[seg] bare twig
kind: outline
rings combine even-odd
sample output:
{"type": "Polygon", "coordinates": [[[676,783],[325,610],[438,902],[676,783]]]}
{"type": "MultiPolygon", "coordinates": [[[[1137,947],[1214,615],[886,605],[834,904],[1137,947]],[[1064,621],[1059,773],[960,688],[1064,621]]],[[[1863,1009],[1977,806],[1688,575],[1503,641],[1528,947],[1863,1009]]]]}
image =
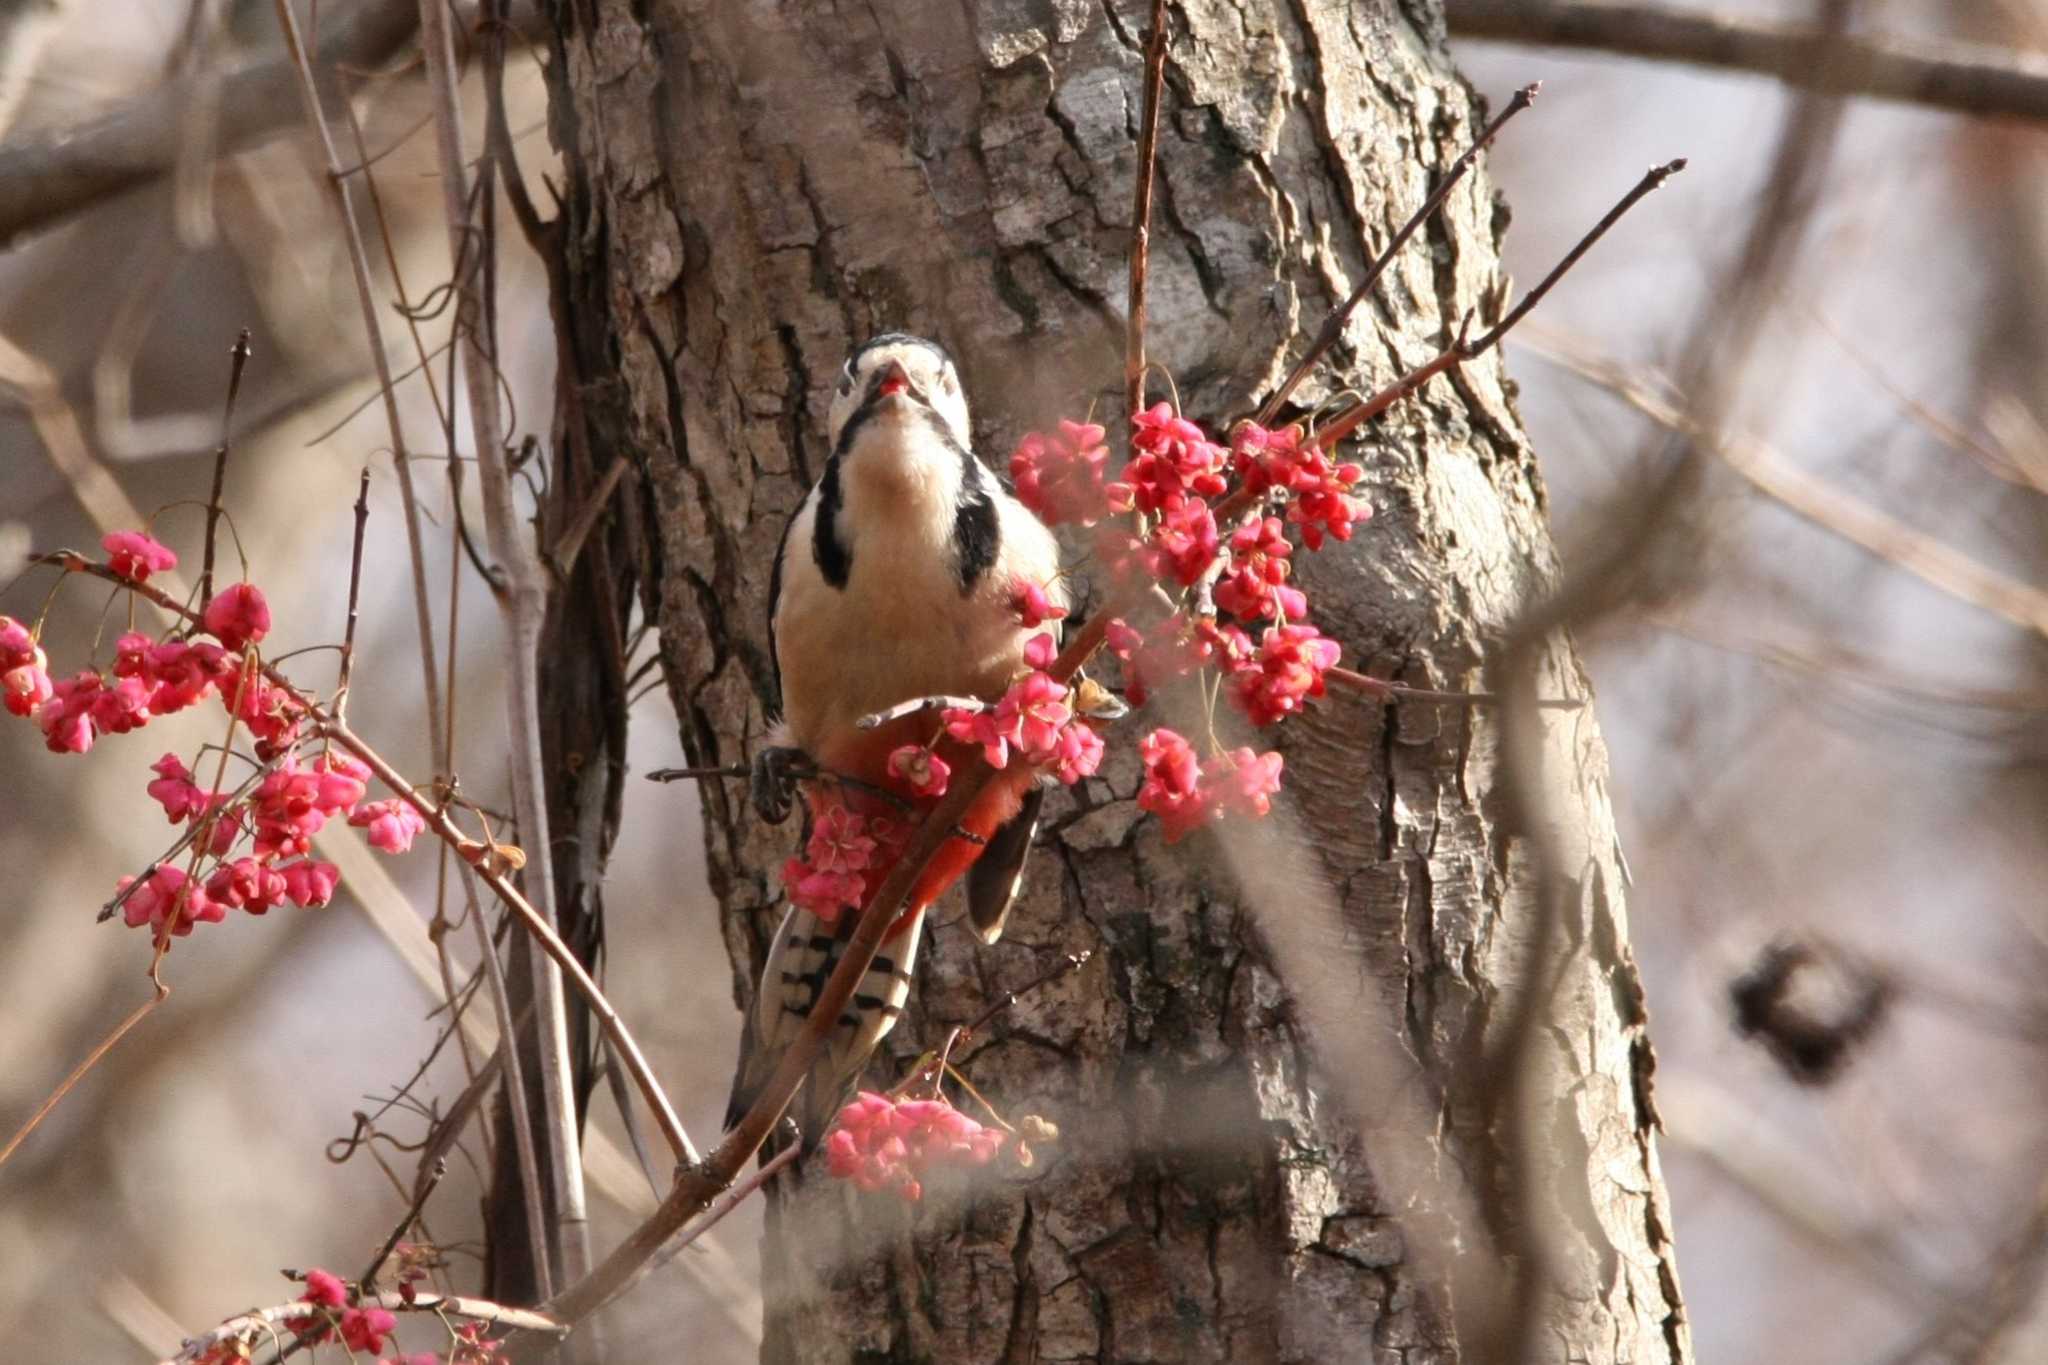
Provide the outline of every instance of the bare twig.
{"type": "MultiPolygon", "coordinates": [[[[696,1165],[700,1159],[636,1043],[615,1010],[569,948],[511,882],[495,866],[483,865],[475,873],[536,937],[545,953],[556,961],[588,1003],[613,1047],[618,1051],[680,1162],[696,1165]]],[[[379,783],[413,808],[435,834],[465,855],[483,862],[489,850],[467,836],[449,815],[444,803],[434,801],[408,781],[345,724],[272,665],[261,670],[271,684],[286,691],[293,704],[303,709],[314,733],[328,737],[366,765],[379,783]]],[[[39,556],[37,561],[119,585],[149,600],[177,618],[197,624],[200,615],[165,594],[154,582],[137,584],[74,551],[62,550],[39,556]]]]}
{"type": "Polygon", "coordinates": [[[371,281],[370,270],[348,180],[340,171],[341,162],[322,110],[318,88],[290,0],[277,0],[277,14],[297,76],[306,119],[318,136],[326,161],[330,188],[335,196],[387,423],[413,570],[414,602],[421,647],[424,699],[432,751],[438,756],[446,751],[441,726],[440,687],[434,662],[433,631],[418,510],[408,448],[398,410],[371,281]]]}
{"type": "Polygon", "coordinates": [[[1149,264],[1149,232],[1156,166],[1158,125],[1167,45],[1165,0],[1152,0],[1145,61],[1142,112],[1138,140],[1127,305],[1125,380],[1127,411],[1136,412],[1143,406],[1145,361],[1146,289],[1149,264]]]}
{"type": "Polygon", "coordinates": [[[20,1126],[0,1150],[0,1166],[4,1166],[16,1151],[86,1074],[145,1017],[166,999],[170,992],[168,985],[152,976],[153,995],[134,1010],[88,1053],[20,1126]]]}
{"type": "Polygon", "coordinates": [[[436,1158],[426,1178],[419,1183],[410,1205],[358,1280],[366,1288],[373,1287],[377,1276],[399,1243],[404,1239],[420,1216],[426,1202],[446,1173],[446,1158],[436,1158]]]}
{"type": "MultiPolygon", "coordinates": [[[[508,580],[498,597],[508,630],[510,658],[507,725],[515,812],[528,848],[527,886],[533,888],[537,911],[552,936],[559,925],[541,747],[537,665],[547,590],[532,546],[525,540],[506,459],[496,388],[497,366],[484,331],[490,300],[472,287],[473,274],[463,269],[468,228],[468,196],[453,44],[444,0],[419,0],[424,58],[435,110],[446,226],[457,294],[456,320],[491,553],[508,580]]],[[[534,1024],[548,1139],[546,1174],[555,1197],[557,1252],[563,1274],[573,1279],[587,1273],[590,1257],[573,1070],[561,973],[551,955],[532,955],[534,1024]]],[[[486,237],[469,256],[472,264],[489,260],[492,244],[486,237]]],[[[488,164],[479,184],[481,197],[489,197],[488,164]]],[[[671,1113],[667,1123],[681,1133],[671,1113]]]]}
{"type": "Polygon", "coordinates": [[[1253,421],[1262,426],[1270,424],[1281,408],[1324,355],[1338,342],[1353,313],[1415,232],[1434,214],[1472,165],[1478,153],[1492,141],[1508,121],[1531,104],[1541,88],[1538,82],[1518,89],[1502,112],[1484,127],[1472,144],[1448,167],[1429,196],[1394,235],[1370,265],[1354,291],[1327,318],[1310,348],[1259,410],[1253,421]]]}
{"type": "Polygon", "coordinates": [[[880,711],[860,717],[855,722],[856,728],[863,730],[876,729],[897,720],[931,710],[957,709],[972,712],[980,712],[989,709],[989,703],[977,698],[946,695],[934,695],[908,699],[880,711]]]}
{"type": "Polygon", "coordinates": [[[703,1237],[751,1195],[769,1183],[779,1172],[797,1159],[804,1152],[801,1143],[792,1142],[759,1166],[712,1205],[701,1219],[660,1250],[648,1266],[649,1272],[665,1266],[703,1237]]]}
{"type": "Polygon", "coordinates": [[[337,718],[345,718],[359,610],[359,599],[368,508],[370,470],[366,465],[360,475],[358,498],[354,505],[354,527],[344,635],[332,708],[337,718]]]}
{"type": "MultiPolygon", "coordinates": [[[[567,1325],[543,1312],[504,1305],[483,1299],[422,1291],[409,1297],[395,1292],[360,1296],[359,1307],[380,1307],[395,1314],[426,1313],[488,1323],[508,1329],[560,1336],[568,1330],[567,1325]]],[[[164,1359],[159,1365],[179,1365],[204,1358],[216,1347],[240,1341],[254,1341],[275,1338],[289,1320],[319,1314],[319,1310],[302,1299],[246,1313],[223,1322],[206,1333],[186,1341],[178,1354],[164,1359]]]]}
{"type": "Polygon", "coordinates": [[[1857,32],[1830,34],[1825,28],[1741,15],[1614,0],[1448,0],[1445,13],[1453,34],[1523,43],[1596,49],[1631,56],[1721,67],[1769,75],[1787,84],[1846,94],[1917,103],[1971,115],[2048,119],[2048,60],[2037,54],[1988,45],[1857,32]]]}
{"type": "Polygon", "coordinates": [[[625,454],[616,456],[596,487],[547,552],[547,561],[552,572],[559,578],[566,579],[573,569],[584,542],[602,515],[623,478],[631,471],[631,461],[625,454]]]}
{"type": "Polygon", "coordinates": [[[246,365],[251,354],[249,329],[242,328],[231,350],[230,378],[222,417],[220,441],[216,449],[205,526],[205,536],[199,594],[201,602],[211,601],[216,547],[216,532],[224,489],[225,470],[231,447],[233,416],[246,365]]]}
{"type": "Polygon", "coordinates": [[[1481,356],[1494,347],[1605,234],[1635,204],[1687,166],[1684,157],[1651,168],[1576,244],[1501,321],[1475,341],[1469,338],[1470,316],[1463,320],[1454,339],[1432,359],[1340,413],[1315,434],[1319,443],[1330,448],[1357,428],[1438,375],[1481,356]]]}

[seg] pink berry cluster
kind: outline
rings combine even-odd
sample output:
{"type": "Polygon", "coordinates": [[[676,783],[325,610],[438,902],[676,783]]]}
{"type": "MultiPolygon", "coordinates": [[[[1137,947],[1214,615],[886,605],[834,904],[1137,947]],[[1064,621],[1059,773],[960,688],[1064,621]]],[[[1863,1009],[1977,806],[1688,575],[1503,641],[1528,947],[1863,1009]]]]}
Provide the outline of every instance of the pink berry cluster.
{"type": "Polygon", "coordinates": [[[1029,670],[1016,680],[994,706],[977,710],[947,708],[943,714],[946,733],[962,743],[980,746],[990,767],[1006,768],[1013,754],[1022,762],[1049,772],[1068,786],[1096,772],[1105,751],[1100,733],[1077,715],[1069,687],[1046,672],[1058,655],[1053,636],[1040,632],[1026,640],[1025,657],[1029,670]]]}
{"type": "Polygon", "coordinates": [[[907,822],[892,817],[883,802],[859,799],[836,788],[819,792],[813,799],[813,818],[805,855],[786,860],[781,876],[789,899],[830,926],[846,909],[856,909],[863,903],[872,882],[878,882],[898,856],[911,831],[907,822]]]}
{"type": "MultiPolygon", "coordinates": [[[[1076,712],[1070,688],[1045,671],[1058,655],[1053,635],[1041,631],[1026,640],[1027,669],[994,705],[976,710],[946,708],[941,735],[980,749],[991,766],[1004,769],[1013,759],[1045,770],[1070,784],[1098,770],[1104,751],[1102,737],[1076,712]]],[[[878,798],[834,788],[814,792],[812,829],[804,854],[785,861],[781,879],[791,902],[831,924],[847,909],[857,909],[898,859],[916,823],[902,809],[878,798]]],[[[953,766],[935,751],[933,743],[900,745],[888,755],[885,768],[895,793],[912,802],[933,802],[946,793],[953,766]]],[[[1044,584],[1019,582],[1012,585],[1012,608],[1026,630],[1063,618],[1067,613],[1052,600],[1044,584]]]]}
{"type": "Polygon", "coordinates": [[[829,1172],[869,1192],[891,1189],[909,1202],[922,1198],[922,1178],[934,1167],[985,1166],[999,1151],[1008,1135],[1000,1129],[984,1126],[941,1099],[897,1099],[864,1090],[840,1112],[825,1145],[829,1172]]]}
{"type": "MultiPolygon", "coordinates": [[[[299,1301],[309,1306],[309,1312],[285,1318],[283,1327],[309,1348],[338,1341],[352,1360],[362,1355],[376,1355],[376,1365],[500,1365],[509,1360],[501,1340],[486,1337],[484,1322],[472,1321],[450,1327],[451,1348],[445,1355],[431,1351],[389,1356],[380,1355],[397,1328],[396,1314],[374,1303],[363,1305],[356,1289],[331,1272],[316,1268],[305,1273],[305,1290],[299,1301]]],[[[246,1341],[231,1338],[215,1345],[194,1360],[194,1365],[238,1365],[251,1359],[246,1341]]],[[[413,1302],[418,1274],[401,1276],[401,1293],[408,1305],[413,1302]]]]}
{"type": "MultiPolygon", "coordinates": [[[[1209,440],[1201,428],[1162,403],[1134,414],[1130,457],[1114,482],[1103,477],[1107,456],[1101,426],[1062,422],[1057,435],[1028,434],[1011,458],[1011,474],[1021,499],[1049,523],[1094,526],[1096,554],[1126,593],[1156,583],[1179,608],[1143,625],[1121,617],[1107,623],[1106,646],[1122,663],[1127,696],[1138,705],[1159,685],[1200,673],[1255,726],[1275,724],[1325,692],[1325,676],[1340,660],[1341,647],[1308,621],[1308,596],[1292,582],[1295,531],[1311,550],[1348,537],[1371,509],[1354,491],[1364,475],[1360,465],[1336,462],[1299,428],[1238,424],[1228,447],[1209,440]],[[1235,523],[1219,529],[1219,512],[1235,523]]],[[[1138,804],[1160,816],[1170,840],[1225,814],[1264,815],[1280,782],[1281,755],[1225,748],[1211,737],[1206,760],[1183,735],[1159,728],[1140,744],[1146,774],[1138,804]]]]}
{"type": "MultiPolygon", "coordinates": [[[[160,865],[120,882],[124,920],[130,926],[150,925],[158,941],[189,934],[195,924],[221,922],[233,908],[259,915],[287,902],[303,907],[327,905],[339,880],[336,866],[311,858],[311,838],[333,817],[367,830],[370,844],[390,853],[404,852],[426,822],[402,800],[366,801],[370,769],[345,753],[327,752],[308,760],[300,752],[306,707],[290,689],[273,683],[260,671],[255,648],[272,627],[271,610],[258,587],[238,582],[218,591],[199,614],[201,627],[212,639],[173,635],[159,640],[132,630],[117,638],[111,670],[87,669],[53,682],[35,635],[20,623],[0,615],[0,683],[8,710],[37,723],[53,753],[84,754],[102,737],[130,732],[213,697],[250,733],[256,757],[267,769],[251,791],[238,798],[201,781],[176,753],[163,753],[146,788],[172,823],[192,829],[191,867],[160,865]]],[[[142,532],[115,532],[102,539],[112,572],[137,584],[178,564],[174,553],[142,532]]]]}

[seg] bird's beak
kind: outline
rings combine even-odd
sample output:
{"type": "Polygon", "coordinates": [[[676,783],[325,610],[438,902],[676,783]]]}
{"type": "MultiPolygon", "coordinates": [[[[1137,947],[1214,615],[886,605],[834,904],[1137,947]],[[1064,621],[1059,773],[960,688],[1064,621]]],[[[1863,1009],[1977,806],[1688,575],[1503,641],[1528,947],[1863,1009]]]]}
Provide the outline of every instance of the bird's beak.
{"type": "Polygon", "coordinates": [[[881,372],[876,392],[880,397],[912,392],[912,386],[907,372],[900,362],[890,359],[881,372]]]}

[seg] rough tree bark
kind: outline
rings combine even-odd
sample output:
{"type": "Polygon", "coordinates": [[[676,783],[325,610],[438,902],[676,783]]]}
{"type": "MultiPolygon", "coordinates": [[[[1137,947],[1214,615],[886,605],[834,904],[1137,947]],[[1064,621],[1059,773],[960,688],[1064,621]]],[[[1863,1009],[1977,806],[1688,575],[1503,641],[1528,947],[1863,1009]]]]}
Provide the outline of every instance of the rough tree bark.
{"type": "MultiPolygon", "coordinates": [[[[1639,1362],[1690,1358],[1653,1132],[1645,1016],[1627,936],[1601,744],[1589,711],[1553,728],[1555,866],[1566,876],[1546,1026],[1507,1037],[1540,904],[1527,842],[1510,831],[1497,725],[1485,713],[1332,700],[1285,735],[1295,820],[1235,859],[1264,858],[1256,893],[1201,839],[1169,849],[1135,810],[1129,757],[1059,805],[1006,941],[985,951],[940,915],[910,1013],[877,1066],[896,1065],[1066,950],[1094,949],[1090,965],[1009,1011],[970,1057],[970,1074],[1010,1111],[1048,1114],[1066,1136],[1029,1175],[906,1212],[813,1178],[770,1213],[765,1358],[777,1360],[1418,1360],[1494,1356],[1502,1340],[1460,1268],[1540,1244],[1547,1275],[1536,1357],[1639,1362]],[[1503,1106],[1502,1052],[1523,1052],[1541,1081],[1519,1124],[1503,1106]]],[[[961,358],[985,456],[1053,417],[1115,399],[1145,6],[1133,0],[1009,0],[900,6],[724,5],[708,0],[556,0],[550,7],[554,139],[566,156],[564,288],[577,315],[610,322],[575,335],[584,420],[639,464],[651,519],[643,581],[691,761],[741,763],[760,740],[773,694],[764,619],[768,567],[784,519],[821,468],[824,404],[849,345],[888,327],[939,334],[961,358]]],[[[1451,67],[1432,0],[1194,0],[1173,6],[1151,293],[1153,348],[1198,416],[1245,412],[1478,126],[1476,98],[1451,67]]],[[[1314,575],[1319,620],[1364,667],[1437,686],[1476,686],[1487,646],[1557,574],[1538,473],[1496,357],[1404,404],[1361,443],[1377,517],[1314,575]]],[[[1432,354],[1458,316],[1498,311],[1501,206],[1477,179],[1400,259],[1318,384],[1368,388],[1432,354]]],[[[793,832],[759,827],[734,791],[707,784],[702,798],[710,865],[741,997],[750,990],[793,832]]],[[[1559,646],[1543,688],[1585,692],[1575,658],[1559,646]]]]}

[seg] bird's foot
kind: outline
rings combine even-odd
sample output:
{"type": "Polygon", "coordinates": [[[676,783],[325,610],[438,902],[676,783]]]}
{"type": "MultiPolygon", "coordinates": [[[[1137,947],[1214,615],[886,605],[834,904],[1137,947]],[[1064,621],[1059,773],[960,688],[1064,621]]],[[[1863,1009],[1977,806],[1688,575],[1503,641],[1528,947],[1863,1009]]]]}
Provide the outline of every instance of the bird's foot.
{"type": "Polygon", "coordinates": [[[750,797],[757,815],[766,823],[778,825],[786,821],[793,807],[797,779],[808,769],[808,762],[802,750],[786,746],[771,746],[758,751],[753,760],[750,778],[750,797]]]}

